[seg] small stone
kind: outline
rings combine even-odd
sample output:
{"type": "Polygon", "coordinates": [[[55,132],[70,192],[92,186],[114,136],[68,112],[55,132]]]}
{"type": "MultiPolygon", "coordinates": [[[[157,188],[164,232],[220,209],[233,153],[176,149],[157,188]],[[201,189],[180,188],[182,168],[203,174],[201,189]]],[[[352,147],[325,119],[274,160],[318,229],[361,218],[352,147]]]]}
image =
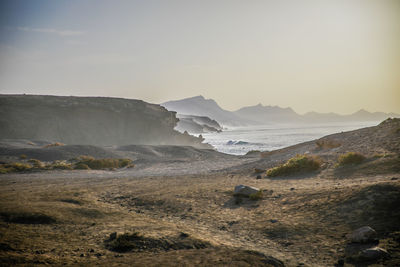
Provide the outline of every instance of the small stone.
{"type": "Polygon", "coordinates": [[[261,179],[262,178],[261,175],[257,175],[256,179],[261,179]]]}
{"type": "Polygon", "coordinates": [[[270,219],[270,222],[273,223],[277,223],[279,221],[275,219],[270,219]]]}
{"type": "Polygon", "coordinates": [[[291,189],[290,187],[290,191],[292,191],[296,189],[292,187],[291,189]]]}

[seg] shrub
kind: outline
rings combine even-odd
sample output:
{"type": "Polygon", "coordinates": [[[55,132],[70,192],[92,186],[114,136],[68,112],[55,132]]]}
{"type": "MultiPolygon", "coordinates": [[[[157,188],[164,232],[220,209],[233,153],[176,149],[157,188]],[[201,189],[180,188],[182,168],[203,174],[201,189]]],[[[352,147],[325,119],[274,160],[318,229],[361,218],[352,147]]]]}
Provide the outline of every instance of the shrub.
{"type": "Polygon", "coordinates": [[[357,152],[349,152],[345,154],[339,156],[337,164],[337,166],[349,165],[358,164],[362,163],[366,158],[361,154],[357,152]]]}
{"type": "Polygon", "coordinates": [[[261,200],[263,196],[263,194],[261,190],[260,190],[256,193],[250,194],[249,197],[250,200],[255,201],[261,200]]]}
{"type": "Polygon", "coordinates": [[[318,170],[321,166],[321,160],[318,158],[314,156],[304,155],[296,155],[298,156],[292,158],[286,162],[286,163],[276,167],[267,170],[267,176],[273,177],[285,175],[289,175],[297,173],[301,173],[313,171],[318,170]]]}
{"type": "Polygon", "coordinates": [[[20,157],[20,159],[26,159],[27,157],[27,155],[23,154],[21,154],[20,157]]]}
{"type": "Polygon", "coordinates": [[[99,170],[102,169],[111,169],[116,168],[129,167],[129,168],[133,167],[132,160],[128,159],[114,159],[110,158],[102,159],[96,159],[92,157],[88,156],[81,156],[77,159],[80,161],[76,164],[76,166],[81,165],[79,166],[84,166],[81,164],[83,164],[89,167],[87,168],[99,170]]]}
{"type": "Polygon", "coordinates": [[[43,169],[47,166],[44,163],[39,160],[35,159],[31,159],[27,161],[32,164],[33,168],[38,169],[43,169]]]}
{"type": "Polygon", "coordinates": [[[79,170],[90,170],[90,167],[88,165],[81,162],[77,163],[74,167],[74,169],[79,170]]]}
{"type": "Polygon", "coordinates": [[[340,143],[334,140],[328,139],[321,139],[316,141],[316,144],[319,149],[330,149],[340,147],[341,145],[340,143]]]}
{"type": "Polygon", "coordinates": [[[2,173],[17,172],[26,171],[32,169],[32,166],[26,163],[12,162],[14,163],[11,163],[1,164],[0,170],[3,170],[1,171],[2,173]]]}
{"type": "Polygon", "coordinates": [[[68,170],[72,170],[73,168],[72,169],[72,164],[70,163],[68,163],[64,161],[55,161],[50,165],[48,167],[49,169],[53,169],[68,170]]]}

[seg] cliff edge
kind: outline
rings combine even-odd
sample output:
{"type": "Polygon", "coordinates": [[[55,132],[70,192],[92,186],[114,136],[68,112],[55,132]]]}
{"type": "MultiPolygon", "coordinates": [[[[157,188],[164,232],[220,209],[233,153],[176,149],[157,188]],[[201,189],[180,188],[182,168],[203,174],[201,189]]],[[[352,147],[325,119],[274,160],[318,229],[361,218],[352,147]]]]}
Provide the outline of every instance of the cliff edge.
{"type": "Polygon", "coordinates": [[[175,112],[170,112],[160,105],[150,104],[140,100],[102,97],[45,96],[41,95],[0,95],[0,139],[19,139],[42,140],[61,142],[67,144],[104,145],[123,145],[136,144],[159,145],[187,145],[199,148],[211,148],[210,144],[202,144],[203,139],[173,130],[178,121],[175,112]]]}

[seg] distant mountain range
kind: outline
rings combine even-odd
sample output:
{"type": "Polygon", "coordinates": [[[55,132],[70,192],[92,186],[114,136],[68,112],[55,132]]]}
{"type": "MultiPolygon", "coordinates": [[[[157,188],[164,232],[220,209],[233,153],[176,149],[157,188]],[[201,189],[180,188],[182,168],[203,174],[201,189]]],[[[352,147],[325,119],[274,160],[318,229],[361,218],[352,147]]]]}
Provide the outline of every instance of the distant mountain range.
{"type": "Polygon", "coordinates": [[[224,125],[236,126],[245,125],[249,123],[247,119],[239,117],[238,115],[233,112],[228,111],[221,108],[214,100],[210,99],[206,99],[202,96],[198,96],[194,97],[188,98],[182,100],[170,101],[160,104],[171,111],[176,111],[178,114],[187,115],[205,116],[215,120],[224,125]]]}
{"type": "Polygon", "coordinates": [[[260,104],[253,106],[244,107],[236,111],[229,111],[222,109],[213,99],[206,99],[202,96],[196,96],[190,98],[162,103],[161,105],[171,111],[175,111],[179,114],[202,116],[206,116],[217,121],[223,125],[230,126],[260,125],[274,123],[311,123],[334,122],[369,121],[381,121],[391,117],[400,117],[400,115],[394,113],[374,112],[372,113],[362,109],[352,114],[346,115],[342,115],[334,113],[324,113],[310,112],[303,115],[296,113],[292,108],[282,108],[278,106],[264,106],[260,104]]]}

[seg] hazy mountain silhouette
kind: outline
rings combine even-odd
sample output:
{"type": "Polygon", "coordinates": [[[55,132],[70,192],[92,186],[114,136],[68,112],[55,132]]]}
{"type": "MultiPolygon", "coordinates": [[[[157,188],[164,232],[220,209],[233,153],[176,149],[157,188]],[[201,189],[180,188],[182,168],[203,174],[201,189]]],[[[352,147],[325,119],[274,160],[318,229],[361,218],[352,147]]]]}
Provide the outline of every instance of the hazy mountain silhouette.
{"type": "Polygon", "coordinates": [[[248,120],[242,118],[232,112],[222,109],[214,100],[210,99],[205,99],[202,95],[183,99],[182,100],[170,101],[160,104],[171,111],[175,111],[180,114],[187,115],[206,116],[210,118],[215,120],[224,125],[229,125],[233,126],[246,125],[249,123],[248,120]]]}
{"type": "Polygon", "coordinates": [[[362,109],[352,114],[346,115],[342,115],[334,113],[327,113],[309,112],[303,115],[298,114],[291,108],[282,108],[278,106],[264,106],[260,104],[253,106],[244,107],[236,111],[229,111],[222,109],[213,99],[206,99],[202,96],[195,97],[182,99],[183,100],[170,101],[160,104],[170,110],[175,111],[179,114],[195,115],[200,116],[206,116],[219,122],[224,125],[239,126],[276,123],[312,123],[335,122],[368,121],[381,121],[391,117],[400,117],[400,115],[394,113],[374,112],[372,113],[362,109]]]}
{"type": "Polygon", "coordinates": [[[261,124],[265,123],[274,122],[283,122],[281,121],[287,122],[298,121],[302,117],[290,108],[283,108],[276,106],[264,106],[261,104],[257,104],[259,105],[244,107],[234,112],[236,114],[240,117],[246,119],[250,121],[254,121],[261,124]]]}

